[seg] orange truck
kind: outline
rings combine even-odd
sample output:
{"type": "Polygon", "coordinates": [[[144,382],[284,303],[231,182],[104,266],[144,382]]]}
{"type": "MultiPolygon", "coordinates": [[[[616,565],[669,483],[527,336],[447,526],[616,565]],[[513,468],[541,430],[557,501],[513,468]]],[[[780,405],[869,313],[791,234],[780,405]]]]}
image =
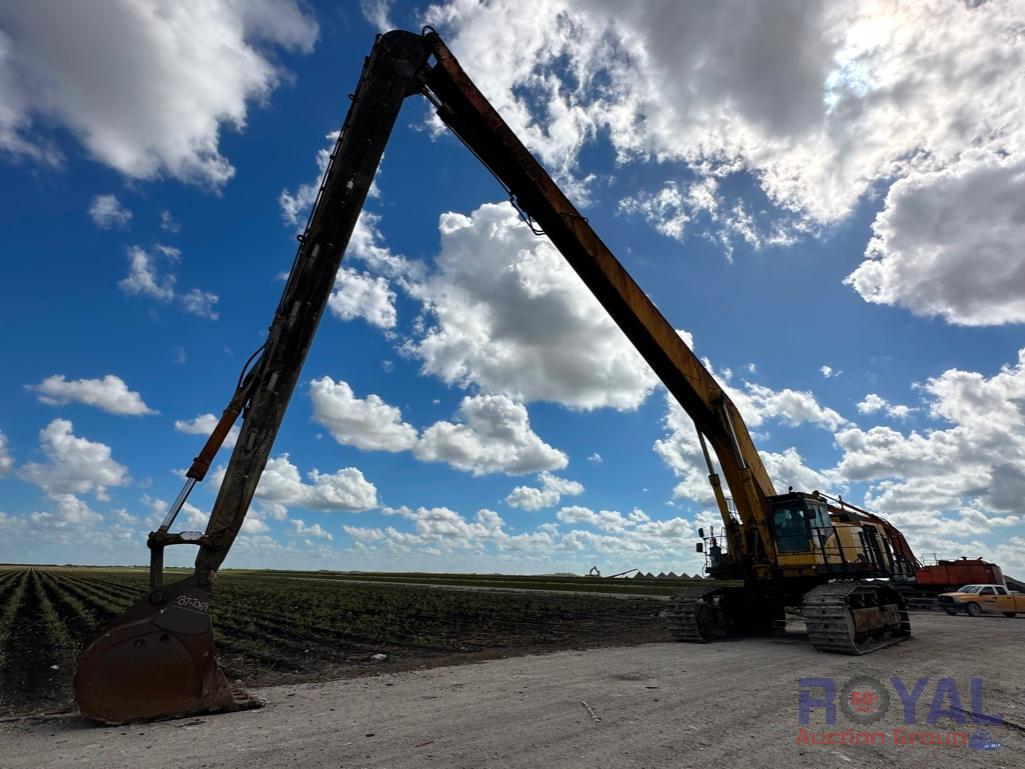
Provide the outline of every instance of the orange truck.
{"type": "Polygon", "coordinates": [[[1025,613],[1025,595],[1009,591],[1004,585],[992,584],[971,584],[963,586],[954,592],[940,594],[937,599],[941,608],[949,615],[955,615],[963,611],[970,616],[977,617],[985,613],[993,614],[1000,613],[1007,617],[1014,617],[1018,612],[1025,613]]]}

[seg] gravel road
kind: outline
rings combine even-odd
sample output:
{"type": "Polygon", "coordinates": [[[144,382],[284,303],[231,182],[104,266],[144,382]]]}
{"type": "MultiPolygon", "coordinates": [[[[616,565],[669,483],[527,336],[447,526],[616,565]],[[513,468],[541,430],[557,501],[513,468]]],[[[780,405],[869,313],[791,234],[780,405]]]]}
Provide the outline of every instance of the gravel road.
{"type": "Polygon", "coordinates": [[[815,653],[799,631],[778,637],[705,645],[659,644],[552,653],[460,666],[258,690],[268,706],[255,711],[117,728],[93,727],[73,716],[17,720],[0,724],[0,763],[7,769],[73,767],[77,769],[183,769],[191,767],[420,768],[424,767],[564,769],[570,767],[601,769],[716,767],[1019,767],[1025,764],[1025,674],[1022,658],[1025,619],[948,617],[920,614],[914,616],[915,639],[862,658],[815,653]],[[880,680],[891,704],[874,724],[861,727],[839,712],[836,726],[826,725],[822,709],[813,711],[808,733],[843,740],[849,729],[885,735],[885,744],[800,744],[798,678],[833,677],[839,689],[856,675],[880,680]],[[982,710],[1005,717],[1003,726],[956,724],[954,706],[971,711],[971,677],[982,677],[982,710]],[[975,733],[974,747],[892,743],[896,726],[917,734],[975,733]],[[917,725],[904,728],[904,709],[890,676],[899,676],[910,691],[920,677],[927,677],[917,709],[917,725]],[[933,725],[926,722],[934,698],[946,686],[939,705],[949,711],[933,725]]]}

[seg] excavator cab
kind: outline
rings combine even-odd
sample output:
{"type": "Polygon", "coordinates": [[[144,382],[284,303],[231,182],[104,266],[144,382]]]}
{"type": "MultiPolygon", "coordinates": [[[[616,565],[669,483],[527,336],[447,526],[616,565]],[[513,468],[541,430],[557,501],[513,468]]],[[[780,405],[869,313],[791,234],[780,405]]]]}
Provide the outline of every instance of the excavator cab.
{"type": "Polygon", "coordinates": [[[783,570],[799,574],[822,574],[838,578],[890,576],[893,570],[894,558],[888,541],[873,523],[846,514],[832,515],[825,497],[817,493],[791,492],[787,494],[774,496],[768,499],[778,564],[783,570]]]}
{"type": "Polygon", "coordinates": [[[815,552],[820,550],[822,536],[828,536],[831,532],[831,525],[825,501],[810,495],[798,492],[785,494],[769,499],[772,513],[772,522],[776,548],[780,555],[815,552]]]}

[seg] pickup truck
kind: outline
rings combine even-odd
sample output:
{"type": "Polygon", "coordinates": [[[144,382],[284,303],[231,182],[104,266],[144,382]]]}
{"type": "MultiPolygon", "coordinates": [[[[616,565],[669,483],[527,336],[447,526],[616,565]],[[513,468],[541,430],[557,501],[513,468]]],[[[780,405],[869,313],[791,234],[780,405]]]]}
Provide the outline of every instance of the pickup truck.
{"type": "Polygon", "coordinates": [[[1025,595],[1009,591],[1004,585],[992,584],[976,584],[963,586],[955,592],[938,595],[939,606],[950,615],[955,615],[962,611],[973,617],[977,617],[985,613],[1001,613],[1006,617],[1014,617],[1018,612],[1025,613],[1025,595]]]}

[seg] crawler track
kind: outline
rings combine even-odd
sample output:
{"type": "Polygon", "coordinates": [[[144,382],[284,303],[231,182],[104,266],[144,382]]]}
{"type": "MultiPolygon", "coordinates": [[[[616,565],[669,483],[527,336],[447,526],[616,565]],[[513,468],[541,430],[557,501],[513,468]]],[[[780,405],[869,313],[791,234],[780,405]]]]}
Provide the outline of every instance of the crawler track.
{"type": "Polygon", "coordinates": [[[664,614],[665,623],[675,641],[698,643],[705,643],[717,640],[723,637],[726,625],[719,603],[720,597],[726,592],[721,588],[694,587],[683,590],[672,598],[664,614]]]}
{"type": "Polygon", "coordinates": [[[835,653],[861,655],[907,640],[911,636],[910,623],[905,605],[897,592],[888,587],[852,581],[846,581],[819,585],[804,596],[803,613],[811,642],[817,650],[835,653]]]}

